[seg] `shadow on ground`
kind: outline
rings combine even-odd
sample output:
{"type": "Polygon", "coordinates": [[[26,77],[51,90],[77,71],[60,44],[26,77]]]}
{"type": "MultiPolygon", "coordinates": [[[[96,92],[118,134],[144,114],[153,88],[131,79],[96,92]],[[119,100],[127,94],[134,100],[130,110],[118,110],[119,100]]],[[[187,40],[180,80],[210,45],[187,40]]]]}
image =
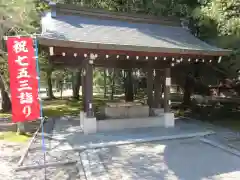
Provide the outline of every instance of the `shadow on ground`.
{"type": "MultiPolygon", "coordinates": [[[[227,179],[240,179],[240,162],[238,157],[203,143],[197,138],[192,138],[190,139],[165,141],[141,144],[136,144],[113,147],[98,149],[92,152],[99,157],[100,161],[95,161],[89,157],[90,165],[94,168],[101,164],[105,167],[106,173],[109,173],[110,179],[153,180],[160,180],[171,179],[178,180],[182,179],[187,180],[208,180],[212,179],[216,180],[227,179]]],[[[56,145],[51,145],[50,149],[54,151],[57,149],[62,151],[76,147],[80,147],[90,143],[97,143],[113,141],[128,140],[136,138],[143,138],[162,135],[171,135],[181,133],[201,132],[214,129],[212,126],[208,126],[202,125],[192,122],[185,123],[182,119],[177,119],[176,127],[172,129],[160,128],[155,128],[133,129],[122,132],[112,132],[100,133],[89,135],[83,135],[79,127],[79,121],[70,119],[58,121],[54,129],[55,133],[54,138],[58,139],[56,145]]],[[[96,171],[91,175],[97,179],[100,175],[96,171]]]]}
{"type": "MultiPolygon", "coordinates": [[[[195,180],[212,179],[216,180],[225,179],[239,179],[240,175],[240,163],[239,158],[223,151],[202,143],[195,139],[188,139],[186,140],[177,140],[144,144],[132,145],[107,148],[101,149],[96,152],[99,156],[107,171],[113,179],[146,180],[146,179],[153,180],[163,180],[167,179],[182,180],[180,179],[189,180],[195,180]]],[[[97,174],[93,176],[97,177],[97,174]]]]}

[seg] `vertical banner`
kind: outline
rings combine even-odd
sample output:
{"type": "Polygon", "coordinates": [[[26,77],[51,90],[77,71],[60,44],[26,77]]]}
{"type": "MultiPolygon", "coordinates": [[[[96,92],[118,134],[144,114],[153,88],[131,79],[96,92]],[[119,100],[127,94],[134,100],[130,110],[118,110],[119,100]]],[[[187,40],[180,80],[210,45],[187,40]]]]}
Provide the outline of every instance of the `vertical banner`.
{"type": "Polygon", "coordinates": [[[36,61],[33,44],[33,39],[29,37],[9,37],[7,41],[8,55],[8,61],[10,77],[10,88],[12,104],[12,122],[19,122],[30,121],[35,120],[40,117],[40,106],[38,96],[38,82],[36,66],[36,61]]]}

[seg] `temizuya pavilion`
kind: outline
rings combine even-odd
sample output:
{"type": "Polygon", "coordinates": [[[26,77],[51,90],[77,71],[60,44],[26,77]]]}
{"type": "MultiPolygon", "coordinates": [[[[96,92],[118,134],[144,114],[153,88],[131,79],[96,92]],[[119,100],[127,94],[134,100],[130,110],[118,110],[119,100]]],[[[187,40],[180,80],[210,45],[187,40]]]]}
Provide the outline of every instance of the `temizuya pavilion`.
{"type": "MultiPolygon", "coordinates": [[[[152,17],[133,14],[106,12],[102,10],[90,9],[79,7],[75,5],[55,4],[51,3],[51,11],[46,13],[42,18],[42,34],[39,38],[40,44],[46,48],[49,48],[50,62],[56,65],[62,64],[66,67],[85,68],[85,76],[82,83],[84,91],[84,102],[86,115],[82,117],[83,129],[85,133],[93,133],[98,131],[140,127],[151,127],[155,126],[174,127],[174,115],[170,111],[170,104],[171,66],[178,63],[215,63],[220,62],[222,57],[229,55],[230,51],[211,46],[193,36],[189,31],[181,26],[181,22],[162,17],[163,18],[152,17]],[[142,113],[146,112],[148,116],[153,104],[160,103],[160,88],[155,87],[154,98],[153,95],[153,71],[157,71],[164,70],[165,74],[164,103],[164,109],[158,113],[158,117],[149,117],[121,119],[110,119],[97,121],[94,115],[92,103],[93,99],[93,67],[117,68],[122,69],[141,68],[147,71],[148,106],[131,107],[132,114],[142,113]]],[[[122,108],[118,107],[112,111],[117,113],[122,108]]],[[[155,79],[160,81],[160,77],[156,75],[155,79]]]]}

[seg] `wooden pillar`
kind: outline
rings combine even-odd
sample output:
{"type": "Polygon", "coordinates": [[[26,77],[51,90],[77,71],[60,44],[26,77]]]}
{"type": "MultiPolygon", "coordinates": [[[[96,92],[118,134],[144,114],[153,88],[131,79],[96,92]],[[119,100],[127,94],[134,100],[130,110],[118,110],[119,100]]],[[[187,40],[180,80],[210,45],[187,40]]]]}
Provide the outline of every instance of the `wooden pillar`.
{"type": "Polygon", "coordinates": [[[154,79],[154,106],[155,108],[159,108],[160,106],[160,102],[161,104],[160,99],[161,97],[160,96],[161,92],[160,94],[161,88],[161,72],[160,70],[156,70],[156,75],[154,79]]]}
{"type": "Polygon", "coordinates": [[[125,86],[125,101],[128,102],[133,102],[134,100],[134,93],[133,84],[132,69],[128,69],[127,71],[126,69],[126,73],[125,86]]]}
{"type": "Polygon", "coordinates": [[[85,84],[86,86],[85,90],[86,104],[86,109],[87,117],[94,117],[93,106],[93,77],[93,69],[92,60],[89,60],[86,64],[86,77],[85,81],[86,80],[85,84]]]}
{"type": "Polygon", "coordinates": [[[170,112],[170,94],[171,78],[171,73],[170,68],[166,68],[165,71],[165,81],[164,96],[164,112],[166,113],[170,112]]]}
{"type": "Polygon", "coordinates": [[[150,66],[147,71],[147,94],[148,100],[147,98],[147,103],[150,108],[152,108],[153,104],[153,70],[150,66]]]}
{"type": "Polygon", "coordinates": [[[86,70],[84,65],[82,68],[82,71],[81,81],[82,91],[82,97],[83,111],[86,112],[86,105],[85,96],[85,92],[86,84],[85,86],[86,79],[85,81],[86,77],[86,70]]]}

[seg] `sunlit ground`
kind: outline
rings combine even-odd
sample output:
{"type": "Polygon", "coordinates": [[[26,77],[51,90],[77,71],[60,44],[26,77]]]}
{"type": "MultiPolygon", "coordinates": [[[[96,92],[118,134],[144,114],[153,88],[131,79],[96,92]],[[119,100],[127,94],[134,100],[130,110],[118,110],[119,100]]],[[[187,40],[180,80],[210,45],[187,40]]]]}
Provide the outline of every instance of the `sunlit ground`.
{"type": "Polygon", "coordinates": [[[9,113],[0,113],[0,118],[10,118],[11,116],[11,114],[9,113]]]}
{"type": "Polygon", "coordinates": [[[222,150],[203,143],[196,139],[188,139],[186,140],[176,140],[161,142],[120,146],[101,149],[96,151],[111,177],[115,179],[134,180],[132,179],[145,180],[147,179],[152,180],[219,180],[240,180],[240,158],[222,150]]]}
{"type": "Polygon", "coordinates": [[[239,131],[240,133],[240,116],[239,119],[235,119],[227,118],[224,120],[214,122],[215,125],[218,125],[223,127],[227,127],[236,131],[239,131]]]}
{"type": "MultiPolygon", "coordinates": [[[[44,100],[43,103],[43,115],[48,117],[52,117],[69,116],[79,116],[79,112],[83,109],[83,104],[81,100],[81,97],[79,101],[70,99],[71,98],[65,97],[63,99],[57,98],[59,99],[51,100],[44,100]]],[[[219,120],[210,122],[217,125],[233,129],[234,130],[240,131],[240,118],[238,121],[235,116],[234,118],[229,116],[227,119],[219,120]]],[[[98,108],[104,105],[105,103],[110,101],[110,100],[98,95],[99,96],[94,96],[94,103],[93,101],[94,107],[98,109],[98,108]]],[[[0,113],[0,119],[3,118],[11,118],[11,114],[9,113],[0,113]]],[[[114,97],[114,101],[119,101],[119,97],[114,97]]]]}
{"type": "Polygon", "coordinates": [[[82,106],[80,101],[61,100],[60,100],[54,100],[50,101],[44,101],[43,106],[43,115],[46,116],[51,117],[60,116],[69,115],[74,116],[79,114],[80,110],[81,108],[82,110],[82,106]]]}
{"type": "Polygon", "coordinates": [[[0,141],[2,140],[10,142],[23,143],[28,141],[30,137],[31,136],[25,135],[19,135],[15,132],[0,132],[0,141]]]}
{"type": "MultiPolygon", "coordinates": [[[[81,109],[82,111],[83,107],[83,104],[81,100],[77,101],[78,100],[74,100],[67,98],[63,99],[47,100],[43,102],[43,110],[44,116],[52,117],[57,116],[57,117],[66,115],[77,116],[79,115],[81,109]]],[[[94,99],[93,104],[95,108],[99,108],[99,107],[104,105],[107,101],[107,100],[100,96],[95,96],[94,99]]]]}

